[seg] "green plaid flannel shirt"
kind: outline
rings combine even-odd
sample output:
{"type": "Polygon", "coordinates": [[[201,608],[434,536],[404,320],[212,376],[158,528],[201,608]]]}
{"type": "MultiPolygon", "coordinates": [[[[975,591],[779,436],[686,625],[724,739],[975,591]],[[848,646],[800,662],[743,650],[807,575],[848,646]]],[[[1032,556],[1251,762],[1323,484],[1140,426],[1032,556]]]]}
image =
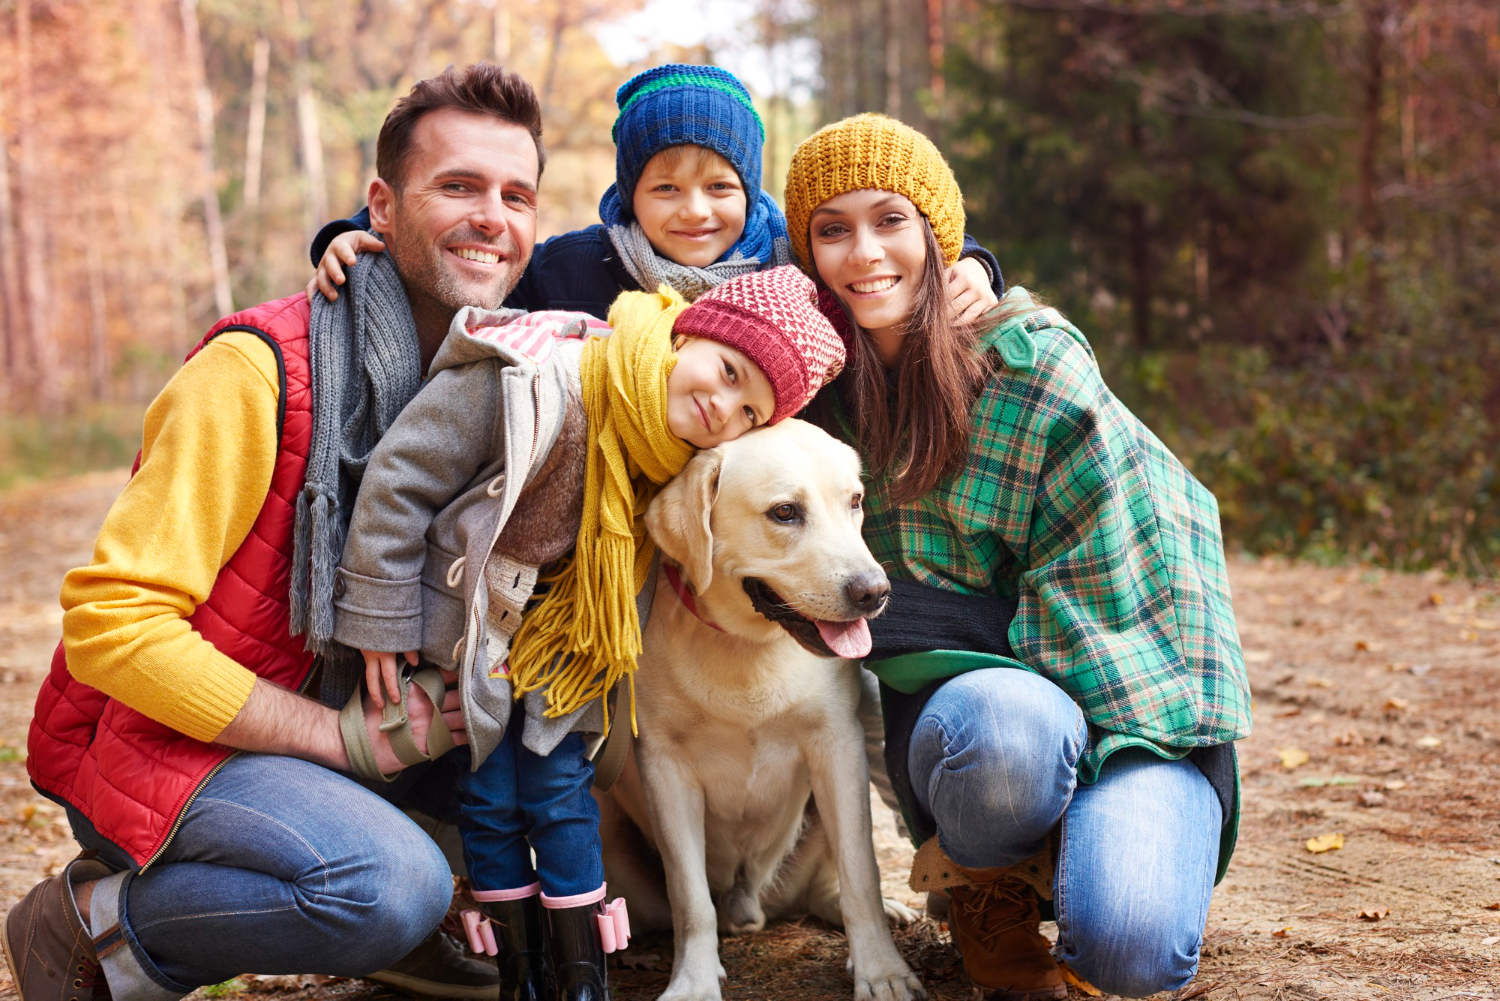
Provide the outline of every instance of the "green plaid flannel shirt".
{"type": "MultiPolygon", "coordinates": [[[[1081,708],[1091,726],[1091,741],[1080,765],[1080,779],[1092,783],[1105,759],[1125,746],[1144,746],[1167,758],[1181,758],[1192,749],[1236,740],[1250,732],[1250,696],[1230,596],[1216,500],[1179,461],[1106,387],[1085,337],[1054,309],[1042,309],[1000,325],[981,340],[1002,359],[974,407],[973,451],[965,467],[922,499],[895,506],[881,482],[869,485],[864,534],[873,552],[892,575],[956,591],[1018,597],[1019,609],[1009,634],[1019,667],[1037,672],[1062,687],[1081,708]]],[[[882,677],[901,689],[901,678],[882,677]]],[[[880,676],[880,662],[867,665],[880,676]]]]}

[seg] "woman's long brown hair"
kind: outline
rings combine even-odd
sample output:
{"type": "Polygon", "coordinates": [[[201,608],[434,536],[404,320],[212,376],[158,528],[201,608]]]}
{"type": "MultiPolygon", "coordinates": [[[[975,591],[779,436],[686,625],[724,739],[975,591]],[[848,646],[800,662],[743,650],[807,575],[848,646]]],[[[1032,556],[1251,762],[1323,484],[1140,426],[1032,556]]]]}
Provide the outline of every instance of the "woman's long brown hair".
{"type": "MultiPolygon", "coordinates": [[[[916,500],[964,465],[972,432],[970,410],[995,364],[990,354],[974,350],[978,337],[1019,309],[995,307],[976,321],[957,321],[949,305],[942,251],[926,218],[922,218],[927,255],[897,362],[888,370],[877,354],[872,338],[859,328],[841,298],[849,330],[855,331],[844,371],[833,386],[839,393],[867,468],[876,478],[892,481],[891,498],[898,503],[916,500]]],[[[812,414],[814,420],[831,430],[830,416],[821,399],[812,414]]]]}

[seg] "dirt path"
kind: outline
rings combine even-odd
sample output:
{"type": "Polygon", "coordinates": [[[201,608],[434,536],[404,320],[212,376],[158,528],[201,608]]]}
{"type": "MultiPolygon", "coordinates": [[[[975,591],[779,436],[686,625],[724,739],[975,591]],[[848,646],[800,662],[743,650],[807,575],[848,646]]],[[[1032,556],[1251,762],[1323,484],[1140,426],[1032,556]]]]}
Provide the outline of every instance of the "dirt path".
{"type": "MultiPolygon", "coordinates": [[[[1255,734],[1241,745],[1246,809],[1233,868],[1215,893],[1199,978],[1177,996],[1228,999],[1500,999],[1500,597],[1500,589],[1424,576],[1237,559],[1230,568],[1254,694],[1255,734]],[[1312,854],[1307,840],[1342,834],[1342,848],[1312,854]]],[[[36,796],[26,780],[23,758],[31,705],[58,633],[57,589],[64,571],[86,560],[97,526],[124,477],[116,471],[0,494],[0,906],[6,906],[74,853],[60,810],[36,796]]],[[[726,998],[822,999],[848,997],[842,937],[812,920],[725,942],[726,998]]],[[[927,920],[897,936],[937,1000],[969,997],[937,925],[927,920]]],[[[670,941],[637,940],[636,967],[615,973],[620,999],[651,998],[665,983],[670,941]]],[[[909,849],[895,837],[887,812],[877,808],[878,841],[887,894],[911,900],[904,883],[909,849]]],[[[362,982],[338,981],[302,989],[275,988],[282,999],[397,997],[362,982]]],[[[15,996],[0,970],[0,997],[15,996]]]]}

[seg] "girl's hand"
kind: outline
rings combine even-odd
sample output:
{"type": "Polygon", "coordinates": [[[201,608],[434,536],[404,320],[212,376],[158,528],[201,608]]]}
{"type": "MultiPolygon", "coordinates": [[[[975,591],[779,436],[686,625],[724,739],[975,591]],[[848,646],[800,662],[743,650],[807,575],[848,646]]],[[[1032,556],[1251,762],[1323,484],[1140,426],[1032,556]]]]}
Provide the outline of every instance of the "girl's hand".
{"type": "Polygon", "coordinates": [[[966,322],[975,320],[998,302],[985,266],[975,258],[962,258],[948,269],[947,282],[950,306],[957,321],[966,322]]]}
{"type": "MultiPolygon", "coordinates": [[[[374,706],[378,709],[384,707],[383,691],[388,693],[392,703],[400,704],[399,674],[396,653],[361,650],[366,666],[366,686],[374,706]]],[[[418,652],[413,650],[401,654],[409,665],[416,667],[419,661],[418,652]]]]}
{"type": "Polygon", "coordinates": [[[344,266],[352,267],[356,262],[356,254],[363,252],[377,252],[385,250],[385,244],[370,233],[358,230],[343,233],[333,239],[321,259],[315,274],[306,287],[305,294],[310,304],[315,290],[319,292],[330,302],[337,301],[338,297],[336,286],[344,284],[346,279],[344,266]]]}

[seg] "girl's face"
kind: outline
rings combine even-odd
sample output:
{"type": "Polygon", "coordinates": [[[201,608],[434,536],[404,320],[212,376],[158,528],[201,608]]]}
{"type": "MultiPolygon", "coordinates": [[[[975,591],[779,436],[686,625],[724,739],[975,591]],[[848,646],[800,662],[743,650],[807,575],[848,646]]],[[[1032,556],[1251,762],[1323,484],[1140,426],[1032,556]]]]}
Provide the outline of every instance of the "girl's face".
{"type": "Polygon", "coordinates": [[[856,323],[873,337],[884,359],[887,344],[899,345],[898,339],[912,311],[927,261],[926,241],[921,214],[908,198],[890,191],[864,189],[837,195],[818,206],[810,216],[810,241],[814,265],[820,278],[850,310],[856,323]]]}
{"type": "Polygon", "coordinates": [[[718,153],[700,146],[674,146],[656,153],[647,163],[632,194],[632,211],[655,250],[663,256],[685,266],[704,267],[713,263],[738,242],[746,226],[747,194],[733,165],[718,153]]]}
{"type": "Polygon", "coordinates": [[[709,448],[734,439],[769,420],[775,409],[775,396],[770,383],[761,369],[739,350],[710,339],[689,337],[678,344],[676,364],[667,380],[667,422],[670,432],[698,449],[709,448]]]}

